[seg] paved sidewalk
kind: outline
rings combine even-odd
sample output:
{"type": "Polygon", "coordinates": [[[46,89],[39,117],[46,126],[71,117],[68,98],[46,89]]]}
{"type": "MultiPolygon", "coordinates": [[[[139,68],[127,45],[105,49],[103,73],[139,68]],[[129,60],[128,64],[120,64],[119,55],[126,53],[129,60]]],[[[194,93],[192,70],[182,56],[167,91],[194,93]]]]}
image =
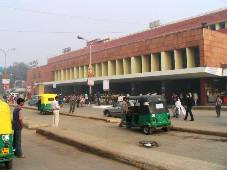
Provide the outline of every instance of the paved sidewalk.
{"type": "MultiPolygon", "coordinates": [[[[189,122],[190,116],[188,117],[188,121],[183,121],[183,117],[176,119],[177,118],[172,118],[172,122],[173,130],[181,131],[186,132],[190,132],[209,135],[213,135],[218,136],[227,137],[227,111],[222,111],[221,113],[221,117],[217,118],[214,110],[193,110],[193,112],[195,119],[195,121],[191,122],[190,120],[189,122]]],[[[103,109],[97,108],[99,109],[95,108],[89,106],[77,108],[75,109],[75,113],[71,114],[68,113],[69,109],[67,104],[61,109],[61,113],[65,115],[72,116],[76,116],[76,117],[92,119],[104,121],[114,123],[119,123],[120,119],[119,118],[115,118],[105,117],[103,114],[103,109]]],[[[36,107],[27,107],[29,108],[36,109],[36,107]]]]}

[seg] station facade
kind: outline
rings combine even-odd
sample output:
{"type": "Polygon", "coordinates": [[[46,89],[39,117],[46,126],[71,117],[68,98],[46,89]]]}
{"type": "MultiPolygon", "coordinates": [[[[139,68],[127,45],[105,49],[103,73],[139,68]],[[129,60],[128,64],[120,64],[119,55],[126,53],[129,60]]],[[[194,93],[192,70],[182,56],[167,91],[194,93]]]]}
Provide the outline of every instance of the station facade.
{"type": "Polygon", "coordinates": [[[92,67],[94,71],[94,77],[95,85],[92,92],[102,92],[102,82],[107,78],[110,82],[110,92],[136,95],[140,94],[155,93],[164,93],[169,100],[173,92],[183,93],[187,92],[198,93],[200,104],[207,104],[210,102],[214,102],[216,95],[221,93],[224,96],[227,89],[227,72],[225,69],[227,65],[227,9],[221,10],[158,27],[112,40],[104,41],[94,41],[85,48],[63,54],[49,59],[47,65],[28,70],[27,77],[27,83],[34,93],[52,92],[65,94],[80,93],[88,93],[87,78],[90,52],[89,47],[91,44],[92,67]]]}

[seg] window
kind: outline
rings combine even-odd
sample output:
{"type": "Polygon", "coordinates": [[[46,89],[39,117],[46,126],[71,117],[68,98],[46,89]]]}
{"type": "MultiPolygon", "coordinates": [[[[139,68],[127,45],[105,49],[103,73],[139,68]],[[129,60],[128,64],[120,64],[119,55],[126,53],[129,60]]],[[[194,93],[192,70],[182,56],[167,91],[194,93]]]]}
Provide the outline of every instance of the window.
{"type": "Polygon", "coordinates": [[[213,24],[209,26],[211,30],[216,30],[216,28],[215,24],[213,24]]]}
{"type": "Polygon", "coordinates": [[[220,29],[225,29],[225,22],[221,22],[220,25],[220,29]]]}

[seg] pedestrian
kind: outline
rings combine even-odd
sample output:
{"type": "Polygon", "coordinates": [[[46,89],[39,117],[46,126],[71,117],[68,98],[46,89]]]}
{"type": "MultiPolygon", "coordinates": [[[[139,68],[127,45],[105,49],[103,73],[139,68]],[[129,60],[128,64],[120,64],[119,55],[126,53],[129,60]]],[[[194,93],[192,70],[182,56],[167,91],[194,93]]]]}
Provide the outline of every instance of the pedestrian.
{"type": "Polygon", "coordinates": [[[76,98],[75,95],[72,95],[70,98],[69,102],[70,104],[70,108],[69,113],[74,113],[75,109],[76,102],[76,98]]]}
{"type": "Polygon", "coordinates": [[[192,112],[193,100],[191,93],[187,94],[186,95],[186,99],[185,103],[186,107],[186,114],[184,120],[187,120],[188,114],[189,112],[191,119],[190,121],[194,121],[194,117],[192,112]]]}
{"type": "Polygon", "coordinates": [[[76,98],[77,108],[79,108],[80,101],[80,97],[79,94],[76,98]]]}
{"type": "Polygon", "coordinates": [[[220,96],[221,95],[217,95],[216,103],[215,107],[216,105],[216,112],[218,119],[220,116],[221,110],[222,100],[220,96]]]}
{"type": "Polygon", "coordinates": [[[53,127],[58,127],[59,121],[59,117],[60,107],[58,101],[59,97],[57,96],[56,96],[54,101],[52,102],[53,116],[53,127]]]}
{"type": "Polygon", "coordinates": [[[22,108],[25,102],[25,100],[21,98],[18,98],[17,101],[17,106],[14,108],[13,113],[13,128],[14,132],[13,137],[14,141],[13,139],[13,146],[15,150],[14,154],[16,155],[14,156],[21,158],[25,158],[25,157],[22,151],[21,142],[21,137],[23,126],[23,122],[24,118],[22,110],[22,108]]]}
{"type": "Polygon", "coordinates": [[[195,107],[197,104],[198,98],[198,94],[197,93],[193,93],[193,98],[195,107]]]}
{"type": "Polygon", "coordinates": [[[125,122],[126,118],[126,114],[128,113],[128,101],[126,97],[124,97],[123,100],[122,106],[123,112],[120,124],[119,123],[119,127],[122,127],[125,122]]]}

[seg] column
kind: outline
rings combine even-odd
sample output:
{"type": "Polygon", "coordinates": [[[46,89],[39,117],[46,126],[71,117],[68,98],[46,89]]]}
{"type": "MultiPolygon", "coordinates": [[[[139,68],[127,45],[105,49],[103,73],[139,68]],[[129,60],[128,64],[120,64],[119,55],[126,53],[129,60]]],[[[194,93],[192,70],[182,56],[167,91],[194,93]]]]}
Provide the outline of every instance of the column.
{"type": "Polygon", "coordinates": [[[44,94],[45,92],[45,86],[41,84],[39,84],[37,88],[38,88],[38,94],[44,94]]]}
{"type": "Polygon", "coordinates": [[[161,70],[163,71],[167,70],[171,70],[171,64],[172,66],[171,61],[171,57],[170,52],[161,52],[161,70]]]}
{"type": "Polygon", "coordinates": [[[187,63],[187,68],[191,68],[195,67],[195,60],[194,49],[192,48],[186,48],[187,63]]]}
{"type": "Polygon", "coordinates": [[[158,71],[162,70],[161,69],[160,65],[161,67],[161,54],[159,53],[152,53],[151,56],[151,72],[158,71]]]}
{"type": "Polygon", "coordinates": [[[84,77],[84,68],[85,67],[81,66],[79,68],[79,77],[80,79],[84,77]]]}
{"type": "Polygon", "coordinates": [[[225,28],[227,28],[227,21],[225,21],[225,28]]]}
{"type": "Polygon", "coordinates": [[[74,79],[74,68],[70,68],[70,80],[74,79]]]}
{"type": "Polygon", "coordinates": [[[150,61],[150,56],[142,56],[142,72],[150,72],[150,64],[151,66],[150,61]]]}
{"type": "Polygon", "coordinates": [[[61,81],[61,70],[58,70],[58,81],[61,81]]]}
{"type": "Polygon", "coordinates": [[[64,69],[61,69],[61,81],[65,80],[64,79],[64,69]]]}
{"type": "Polygon", "coordinates": [[[175,69],[182,69],[183,67],[183,57],[182,50],[174,50],[175,65],[175,69]]]}
{"type": "Polygon", "coordinates": [[[54,81],[57,81],[57,71],[54,71],[54,81]]]}
{"type": "Polygon", "coordinates": [[[137,73],[142,73],[142,64],[141,57],[132,57],[131,60],[131,68],[132,74],[137,73]]]}
{"type": "Polygon", "coordinates": [[[216,23],[215,26],[215,30],[220,30],[220,23],[216,23]]]}
{"type": "Polygon", "coordinates": [[[95,71],[96,69],[95,76],[97,77],[101,77],[102,75],[102,67],[101,63],[97,63],[95,66],[95,71]]]}
{"type": "Polygon", "coordinates": [[[129,74],[131,74],[131,58],[124,58],[123,61],[123,69],[124,75],[129,74]]]}
{"type": "Polygon", "coordinates": [[[88,76],[88,65],[84,65],[84,78],[87,78],[88,76]]]}
{"type": "Polygon", "coordinates": [[[200,81],[200,94],[199,98],[201,106],[202,105],[206,105],[208,103],[207,92],[207,88],[206,90],[207,84],[207,79],[205,78],[201,78],[200,81]]]}
{"type": "Polygon", "coordinates": [[[102,65],[102,76],[108,76],[108,63],[107,62],[103,62],[102,65]]]}
{"type": "Polygon", "coordinates": [[[114,60],[112,61],[108,61],[108,76],[111,76],[116,75],[116,61],[114,60]]]}
{"type": "Polygon", "coordinates": [[[124,74],[123,67],[123,59],[119,59],[117,60],[116,61],[116,75],[123,75],[124,74]]]}
{"type": "Polygon", "coordinates": [[[79,67],[74,67],[74,78],[77,79],[79,78],[79,67]]]}

